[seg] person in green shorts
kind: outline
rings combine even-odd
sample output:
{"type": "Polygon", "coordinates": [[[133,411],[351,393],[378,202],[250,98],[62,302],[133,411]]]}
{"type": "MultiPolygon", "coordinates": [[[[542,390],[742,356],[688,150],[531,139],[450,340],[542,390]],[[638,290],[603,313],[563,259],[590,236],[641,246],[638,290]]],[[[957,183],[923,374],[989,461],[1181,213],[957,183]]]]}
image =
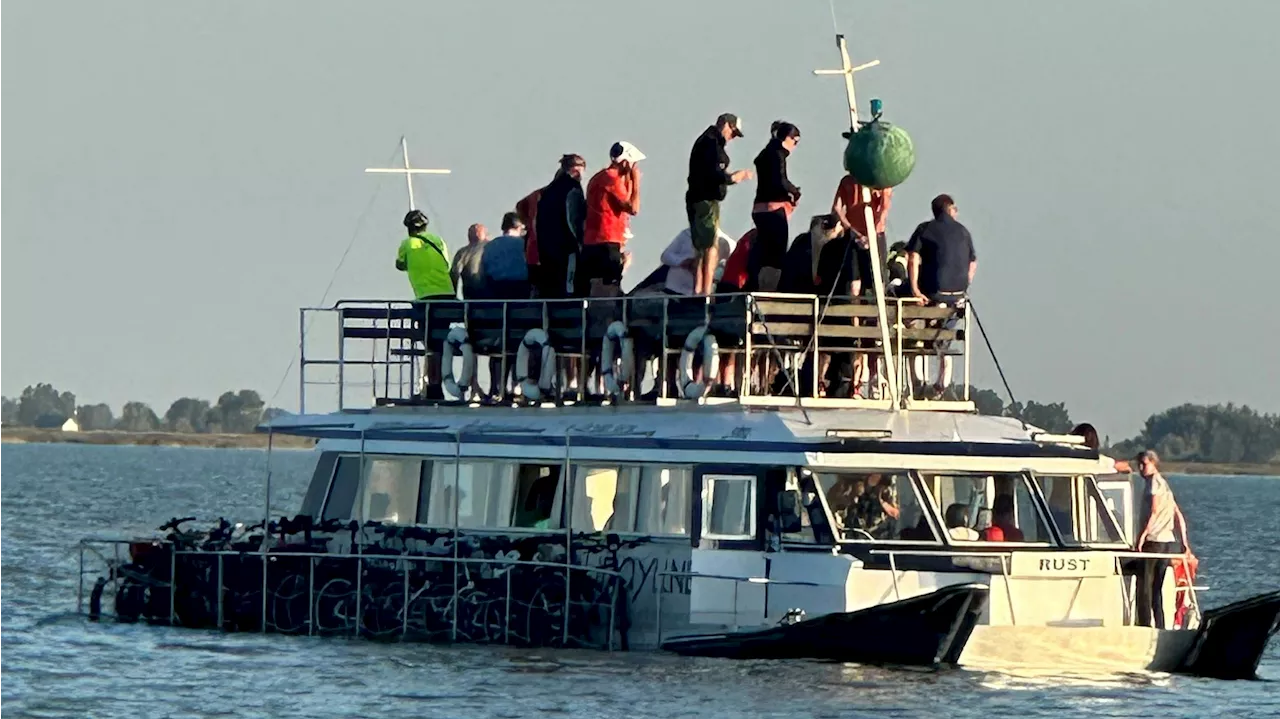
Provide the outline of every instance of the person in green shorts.
{"type": "Polygon", "coordinates": [[[732,113],[725,113],[703,132],[694,143],[690,157],[686,206],[692,242],[696,255],[694,294],[707,295],[713,290],[715,269],[718,265],[717,239],[719,232],[720,202],[726,197],[728,185],[735,184],[751,178],[753,174],[750,170],[729,171],[729,159],[725,147],[728,141],[743,136],[740,119],[732,113]]]}
{"type": "MultiPolygon", "coordinates": [[[[407,274],[416,300],[456,299],[445,242],[439,236],[427,232],[428,220],[424,213],[416,209],[410,211],[404,218],[403,223],[410,235],[400,243],[395,264],[396,269],[407,274]]],[[[423,396],[429,399],[443,399],[439,355],[427,352],[423,396]]],[[[415,325],[425,319],[425,307],[422,316],[415,320],[415,325]]]]}

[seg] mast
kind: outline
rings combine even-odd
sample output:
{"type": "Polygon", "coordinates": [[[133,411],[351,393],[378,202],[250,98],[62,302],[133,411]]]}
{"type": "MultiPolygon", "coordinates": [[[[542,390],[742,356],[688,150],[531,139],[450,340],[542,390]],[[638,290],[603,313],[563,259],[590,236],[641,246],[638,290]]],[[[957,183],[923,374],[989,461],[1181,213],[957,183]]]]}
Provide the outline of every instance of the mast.
{"type": "Polygon", "coordinates": [[[379,173],[404,174],[406,180],[410,210],[416,209],[412,179],[413,174],[451,174],[451,169],[427,169],[413,168],[410,164],[406,138],[402,136],[400,140],[403,158],[403,168],[366,168],[365,173],[379,173]]]}
{"type": "MultiPolygon", "coordinates": [[[[895,410],[899,408],[898,396],[900,379],[895,371],[894,356],[891,348],[882,270],[874,215],[871,208],[871,189],[860,183],[868,237],[869,250],[872,261],[872,270],[879,324],[883,348],[883,359],[891,403],[895,410]]],[[[859,123],[854,83],[854,73],[879,65],[879,60],[873,60],[855,67],[851,63],[844,34],[837,34],[836,39],[842,62],[841,68],[837,70],[814,70],[814,75],[843,75],[849,110],[851,134],[857,132],[859,123]]]]}

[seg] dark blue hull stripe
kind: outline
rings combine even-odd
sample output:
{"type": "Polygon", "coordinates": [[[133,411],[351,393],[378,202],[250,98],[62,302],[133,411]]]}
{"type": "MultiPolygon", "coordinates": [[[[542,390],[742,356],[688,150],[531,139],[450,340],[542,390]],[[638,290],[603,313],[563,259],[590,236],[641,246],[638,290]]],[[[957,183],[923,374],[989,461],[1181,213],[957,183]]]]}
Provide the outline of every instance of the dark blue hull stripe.
{"type": "MultiPolygon", "coordinates": [[[[643,436],[606,436],[570,435],[567,442],[573,447],[608,448],[642,450],[745,452],[754,453],[822,452],[844,454],[867,454],[872,453],[914,455],[1007,458],[1061,458],[1097,460],[1098,452],[1085,448],[1027,443],[893,441],[843,438],[806,441],[757,441],[734,439],[704,439],[658,438],[643,436]]],[[[381,441],[404,441],[453,444],[456,439],[469,444],[564,447],[567,441],[562,435],[464,432],[459,435],[439,431],[373,429],[362,432],[352,428],[282,428],[280,433],[322,439],[381,441]]]]}

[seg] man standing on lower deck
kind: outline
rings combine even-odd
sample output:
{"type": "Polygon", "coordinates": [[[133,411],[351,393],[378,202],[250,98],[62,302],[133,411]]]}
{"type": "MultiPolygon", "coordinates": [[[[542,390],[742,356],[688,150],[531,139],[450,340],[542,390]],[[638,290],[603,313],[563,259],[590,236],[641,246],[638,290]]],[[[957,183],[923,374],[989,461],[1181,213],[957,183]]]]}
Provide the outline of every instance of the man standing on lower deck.
{"type": "MultiPolygon", "coordinates": [[[[1135,546],[1139,552],[1162,554],[1190,553],[1185,521],[1168,483],[1158,470],[1159,458],[1155,450],[1144,450],[1134,460],[1145,482],[1140,507],[1140,528],[1135,546]],[[1178,543],[1175,527],[1180,528],[1182,543],[1178,543]]],[[[1165,575],[1171,561],[1166,558],[1143,560],[1136,591],[1136,625],[1166,629],[1162,592],[1165,575]]]]}
{"type": "Polygon", "coordinates": [[[750,170],[729,171],[729,158],[724,147],[731,139],[743,137],[740,120],[735,114],[725,113],[718,117],[716,123],[705,130],[694,143],[690,156],[686,208],[694,252],[694,280],[693,294],[706,295],[713,291],[713,281],[719,258],[718,237],[720,221],[720,202],[726,198],[728,185],[739,183],[753,176],[750,170]]]}

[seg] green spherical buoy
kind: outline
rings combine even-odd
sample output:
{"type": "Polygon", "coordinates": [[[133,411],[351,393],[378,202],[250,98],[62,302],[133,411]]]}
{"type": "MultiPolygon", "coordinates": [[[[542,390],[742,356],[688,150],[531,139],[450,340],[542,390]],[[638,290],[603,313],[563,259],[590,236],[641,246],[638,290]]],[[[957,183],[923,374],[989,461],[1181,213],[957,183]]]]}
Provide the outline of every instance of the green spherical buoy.
{"type": "Polygon", "coordinates": [[[894,187],[904,182],[912,172],[915,162],[913,143],[906,131],[889,123],[876,119],[862,127],[850,137],[844,155],[844,168],[859,184],[875,189],[884,189],[894,187]]]}

